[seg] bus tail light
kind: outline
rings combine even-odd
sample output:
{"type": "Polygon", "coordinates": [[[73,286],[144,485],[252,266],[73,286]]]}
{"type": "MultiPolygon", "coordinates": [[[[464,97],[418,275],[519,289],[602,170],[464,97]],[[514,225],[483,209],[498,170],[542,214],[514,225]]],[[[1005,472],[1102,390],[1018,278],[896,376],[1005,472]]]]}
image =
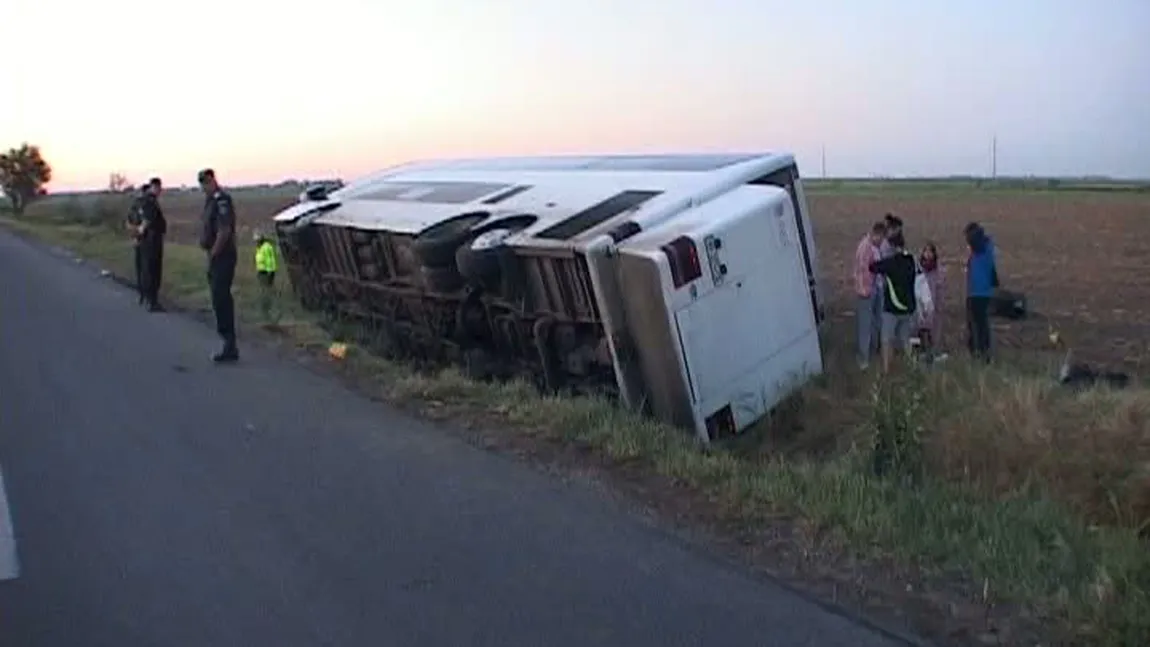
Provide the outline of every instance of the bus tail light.
{"type": "Polygon", "coordinates": [[[695,243],[690,237],[681,236],[661,248],[668,258],[673,284],[676,289],[697,279],[702,275],[700,260],[695,243]]]}

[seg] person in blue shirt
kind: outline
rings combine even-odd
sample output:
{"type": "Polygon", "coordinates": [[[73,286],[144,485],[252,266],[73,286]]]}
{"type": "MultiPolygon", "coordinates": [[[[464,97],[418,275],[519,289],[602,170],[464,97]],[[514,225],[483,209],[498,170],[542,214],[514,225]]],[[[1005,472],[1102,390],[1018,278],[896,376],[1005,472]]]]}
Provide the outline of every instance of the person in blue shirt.
{"type": "Polygon", "coordinates": [[[966,312],[968,332],[968,348],[973,356],[989,362],[991,345],[991,329],[989,320],[991,299],[999,285],[994,242],[979,223],[971,222],[963,230],[969,249],[969,256],[967,262],[967,291],[966,312]]]}

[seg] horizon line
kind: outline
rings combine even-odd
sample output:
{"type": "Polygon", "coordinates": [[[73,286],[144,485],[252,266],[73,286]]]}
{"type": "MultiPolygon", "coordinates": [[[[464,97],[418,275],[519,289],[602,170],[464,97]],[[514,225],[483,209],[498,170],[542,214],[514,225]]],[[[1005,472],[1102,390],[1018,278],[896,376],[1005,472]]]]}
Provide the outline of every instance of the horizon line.
{"type": "MultiPolygon", "coordinates": [[[[931,175],[801,176],[803,183],[846,182],[875,183],[896,182],[925,183],[929,182],[956,183],[964,182],[968,183],[979,182],[991,184],[1009,182],[1040,182],[1059,181],[1105,183],[1128,185],[1150,184],[1150,177],[1129,177],[1104,175],[1008,175],[988,176],[953,174],[949,175],[931,175]]],[[[290,177],[277,181],[255,182],[225,185],[235,189],[262,188],[273,188],[291,186],[300,186],[346,180],[338,177],[294,178],[290,177]]],[[[46,197],[96,193],[114,193],[109,188],[72,188],[52,192],[49,185],[46,197]]],[[[165,191],[196,190],[195,184],[165,185],[165,191]]],[[[134,182],[120,192],[131,191],[139,187],[134,182]]]]}

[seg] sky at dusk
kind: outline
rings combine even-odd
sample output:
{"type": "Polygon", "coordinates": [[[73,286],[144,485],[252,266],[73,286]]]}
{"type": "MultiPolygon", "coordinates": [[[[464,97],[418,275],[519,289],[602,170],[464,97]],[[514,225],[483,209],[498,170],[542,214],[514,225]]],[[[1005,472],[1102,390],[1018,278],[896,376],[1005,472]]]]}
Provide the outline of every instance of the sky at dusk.
{"type": "Polygon", "coordinates": [[[793,151],[806,175],[820,176],[820,150],[825,146],[829,176],[988,174],[992,136],[997,135],[999,174],[1150,176],[1150,0],[967,0],[947,3],[904,0],[381,0],[277,1],[5,0],[0,7],[6,52],[27,55],[26,62],[6,71],[0,108],[0,148],[37,143],[55,168],[54,190],[103,186],[113,170],[137,180],[160,174],[168,184],[191,184],[197,168],[213,165],[228,184],[337,176],[349,178],[400,162],[434,157],[604,152],[793,151]]]}

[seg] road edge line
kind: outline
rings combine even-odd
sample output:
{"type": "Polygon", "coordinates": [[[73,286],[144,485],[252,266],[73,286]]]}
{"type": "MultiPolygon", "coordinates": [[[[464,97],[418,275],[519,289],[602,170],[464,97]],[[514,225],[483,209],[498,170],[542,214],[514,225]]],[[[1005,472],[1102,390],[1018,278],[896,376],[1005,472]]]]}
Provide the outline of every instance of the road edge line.
{"type": "Polygon", "coordinates": [[[2,467],[0,469],[0,582],[19,578],[20,570],[15,536],[5,489],[2,467]]]}

